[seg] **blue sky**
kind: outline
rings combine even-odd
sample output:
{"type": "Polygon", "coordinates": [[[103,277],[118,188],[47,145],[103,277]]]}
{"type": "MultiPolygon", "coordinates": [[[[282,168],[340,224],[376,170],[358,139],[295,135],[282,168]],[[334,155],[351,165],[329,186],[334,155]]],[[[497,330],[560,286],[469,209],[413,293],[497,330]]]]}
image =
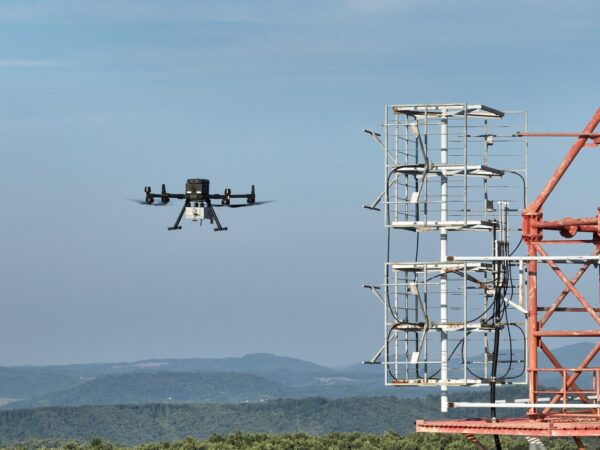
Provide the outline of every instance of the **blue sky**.
{"type": "MultiPolygon", "coordinates": [[[[474,102],[502,109],[527,109],[532,130],[575,131],[581,129],[599,105],[596,93],[599,62],[598,2],[519,2],[344,0],[323,2],[311,1],[0,1],[0,142],[1,168],[0,268],[2,272],[2,310],[0,314],[1,364],[35,364],[127,360],[154,357],[227,356],[263,351],[303,358],[334,366],[370,358],[382,339],[381,307],[359,285],[381,282],[385,254],[382,218],[359,208],[380,192],[382,162],[377,149],[360,131],[381,125],[385,103],[474,102]],[[187,177],[210,177],[213,190],[245,190],[255,182],[259,198],[277,201],[259,208],[223,211],[220,218],[231,230],[223,234],[185,222],[182,232],[167,233],[178,208],[141,208],[127,199],[143,196],[144,185],[180,190],[187,177]]],[[[535,141],[531,148],[531,194],[537,191],[568,146],[568,141],[535,141]]],[[[597,202],[571,201],[581,178],[596,176],[593,163],[577,164],[577,173],[557,196],[573,215],[593,215],[597,202]]]]}

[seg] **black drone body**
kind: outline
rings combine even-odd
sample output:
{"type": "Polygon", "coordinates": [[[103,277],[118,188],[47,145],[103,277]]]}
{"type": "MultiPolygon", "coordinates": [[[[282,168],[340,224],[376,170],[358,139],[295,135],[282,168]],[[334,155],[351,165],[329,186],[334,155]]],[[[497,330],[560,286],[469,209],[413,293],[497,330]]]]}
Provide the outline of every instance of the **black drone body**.
{"type": "Polygon", "coordinates": [[[255,186],[252,185],[250,194],[232,194],[231,189],[226,188],[223,194],[210,194],[210,181],[207,179],[188,179],[185,186],[185,193],[181,194],[168,193],[165,184],[162,184],[161,193],[153,193],[150,186],[144,188],[146,196],[145,203],[150,205],[154,203],[156,199],[160,199],[161,204],[167,204],[172,199],[177,199],[184,200],[183,206],[173,226],[168,228],[168,230],[177,230],[181,229],[180,223],[183,217],[189,218],[195,221],[210,220],[210,224],[216,223],[215,231],[224,231],[228,229],[222,226],[213,207],[233,207],[231,208],[251,206],[265,202],[256,203],[255,186]],[[246,204],[231,204],[231,199],[246,199],[246,204]],[[213,200],[220,200],[220,204],[213,204],[213,200]]]}

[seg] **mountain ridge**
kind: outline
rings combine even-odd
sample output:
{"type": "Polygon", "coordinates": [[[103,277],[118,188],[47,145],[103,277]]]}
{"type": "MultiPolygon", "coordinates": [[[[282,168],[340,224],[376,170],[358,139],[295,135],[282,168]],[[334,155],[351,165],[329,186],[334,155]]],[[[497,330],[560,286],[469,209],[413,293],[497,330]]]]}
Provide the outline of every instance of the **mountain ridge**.
{"type": "MultiPolygon", "coordinates": [[[[334,369],[303,360],[266,353],[255,353],[239,357],[217,358],[154,358],[125,363],[99,363],[58,366],[30,366],[0,367],[0,397],[3,401],[2,409],[60,405],[112,404],[124,403],[139,404],[151,402],[180,403],[200,402],[231,403],[278,398],[298,398],[319,396],[325,398],[392,396],[400,398],[423,397],[433,392],[416,387],[393,388],[384,386],[382,366],[356,365],[343,369],[334,369]]],[[[586,341],[555,349],[554,353],[565,367],[577,366],[594,345],[586,341]]],[[[555,384],[557,377],[547,377],[541,382],[548,385],[555,384]]],[[[541,364],[550,365],[541,358],[541,364]]]]}

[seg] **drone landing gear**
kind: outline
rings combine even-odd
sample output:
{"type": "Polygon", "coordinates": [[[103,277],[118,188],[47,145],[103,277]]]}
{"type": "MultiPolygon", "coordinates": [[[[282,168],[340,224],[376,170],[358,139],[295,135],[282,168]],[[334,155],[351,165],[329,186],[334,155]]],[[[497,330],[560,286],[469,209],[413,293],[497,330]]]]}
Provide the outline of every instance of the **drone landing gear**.
{"type": "MultiPolygon", "coordinates": [[[[229,228],[222,226],[214,209],[210,201],[207,201],[207,206],[210,212],[210,219],[211,223],[216,222],[216,228],[214,228],[214,231],[225,231],[229,228]]],[[[178,216],[174,225],[168,228],[169,231],[182,229],[180,222],[187,208],[191,206],[189,201],[185,202],[178,216]]]]}
{"type": "Polygon", "coordinates": [[[217,226],[214,230],[215,231],[225,231],[229,228],[225,227],[222,227],[220,222],[213,207],[211,202],[207,200],[207,205],[210,211],[211,217],[211,223],[212,223],[213,219],[217,226]]]}
{"type": "Polygon", "coordinates": [[[182,229],[181,225],[180,227],[179,225],[182,218],[185,212],[185,208],[189,206],[189,202],[185,202],[179,214],[173,227],[168,227],[169,231],[182,229]]]}

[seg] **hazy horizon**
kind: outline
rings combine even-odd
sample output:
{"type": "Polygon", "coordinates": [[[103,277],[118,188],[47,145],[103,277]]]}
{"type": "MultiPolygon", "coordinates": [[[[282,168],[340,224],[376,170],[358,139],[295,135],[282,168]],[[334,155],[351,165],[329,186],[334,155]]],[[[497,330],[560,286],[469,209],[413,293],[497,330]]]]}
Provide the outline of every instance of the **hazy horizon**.
{"type": "MultiPolygon", "coordinates": [[[[529,110],[529,130],[574,132],[583,128],[600,103],[593,94],[599,62],[597,49],[599,3],[585,0],[578,8],[558,2],[427,2],[336,0],[329,2],[115,1],[0,1],[0,153],[2,157],[0,239],[3,302],[0,311],[0,365],[11,365],[141,360],[156,357],[215,357],[263,352],[290,356],[333,367],[370,359],[384,341],[382,306],[361,284],[381,284],[386,253],[383,216],[360,208],[381,193],[383,165],[380,151],[361,129],[379,129],[386,103],[479,102],[501,110],[529,110]],[[219,211],[226,233],[185,221],[181,231],[168,233],[179,207],[147,208],[129,201],[143,198],[143,186],[181,191],[187,178],[210,178],[212,191],[245,192],[255,183],[258,200],[276,200],[260,207],[219,211]]],[[[592,215],[597,206],[591,189],[581,189],[581,181],[597,177],[591,151],[577,161],[554,198],[561,204],[547,214],[592,215]]],[[[530,141],[530,196],[538,191],[571,144],[569,140],[530,141]]]]}

